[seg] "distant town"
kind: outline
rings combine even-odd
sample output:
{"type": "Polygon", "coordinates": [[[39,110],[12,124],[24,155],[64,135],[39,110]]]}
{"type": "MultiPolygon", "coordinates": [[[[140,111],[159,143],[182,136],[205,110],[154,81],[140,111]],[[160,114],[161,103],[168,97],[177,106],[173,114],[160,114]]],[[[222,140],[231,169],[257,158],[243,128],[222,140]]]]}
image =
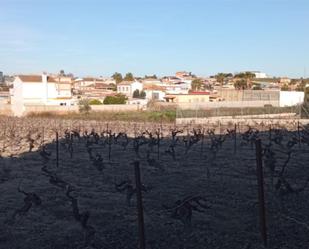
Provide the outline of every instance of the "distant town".
{"type": "Polygon", "coordinates": [[[10,112],[15,115],[20,116],[31,110],[40,110],[40,108],[49,107],[53,110],[70,109],[74,110],[82,101],[86,101],[99,110],[98,106],[111,105],[127,105],[121,110],[142,109],[146,109],[148,104],[153,102],[170,103],[191,107],[199,105],[205,106],[240,107],[251,106],[263,107],[267,105],[279,107],[301,105],[304,99],[304,89],[309,83],[309,79],[294,79],[286,77],[272,77],[260,71],[249,71],[234,73],[220,73],[207,77],[202,77],[186,71],[180,71],[172,75],[161,77],[154,75],[146,75],[142,77],[138,77],[130,73],[123,74],[115,72],[111,77],[77,77],[60,69],[60,73],[49,73],[45,72],[35,75],[26,74],[20,75],[6,75],[0,71],[0,86],[1,112],[10,112]]]}

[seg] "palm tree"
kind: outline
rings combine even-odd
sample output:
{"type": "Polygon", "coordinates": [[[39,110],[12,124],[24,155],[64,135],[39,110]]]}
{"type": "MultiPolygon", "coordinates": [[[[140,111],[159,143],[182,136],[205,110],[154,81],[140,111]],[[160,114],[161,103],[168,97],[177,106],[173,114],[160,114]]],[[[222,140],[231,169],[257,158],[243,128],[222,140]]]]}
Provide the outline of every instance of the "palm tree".
{"type": "Polygon", "coordinates": [[[252,79],[255,78],[255,74],[251,72],[243,72],[245,73],[240,73],[235,75],[234,77],[240,79],[244,79],[246,81],[247,87],[247,88],[251,88],[252,86],[252,79]]]}
{"type": "Polygon", "coordinates": [[[226,77],[227,76],[223,73],[218,73],[215,77],[218,83],[219,82],[221,86],[221,88],[223,84],[226,77]]]}
{"type": "Polygon", "coordinates": [[[191,84],[191,87],[192,91],[198,91],[202,89],[203,87],[203,83],[202,79],[198,78],[197,78],[193,80],[191,84]]]}
{"type": "Polygon", "coordinates": [[[215,75],[215,77],[218,83],[219,82],[222,88],[223,83],[225,82],[228,77],[232,77],[234,75],[230,73],[217,73],[219,74],[215,75]]]}

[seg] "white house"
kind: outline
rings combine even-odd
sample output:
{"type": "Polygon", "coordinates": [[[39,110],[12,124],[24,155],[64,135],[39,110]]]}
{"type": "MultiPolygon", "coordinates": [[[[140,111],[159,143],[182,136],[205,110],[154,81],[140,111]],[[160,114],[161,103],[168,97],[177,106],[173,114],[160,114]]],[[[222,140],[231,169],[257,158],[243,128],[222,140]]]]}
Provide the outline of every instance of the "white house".
{"type": "Polygon", "coordinates": [[[13,87],[10,92],[12,108],[13,112],[17,115],[21,115],[25,109],[25,105],[72,105],[71,83],[69,82],[61,81],[44,73],[45,74],[39,75],[22,75],[16,76],[13,83],[13,87]]]}
{"type": "Polygon", "coordinates": [[[163,82],[159,79],[153,78],[147,78],[142,80],[143,85],[161,85],[162,83],[163,82]]]}
{"type": "Polygon", "coordinates": [[[132,97],[135,90],[139,90],[141,92],[143,89],[143,84],[141,82],[137,81],[123,81],[117,85],[117,93],[120,93],[126,95],[128,97],[132,97]]]}
{"type": "Polygon", "coordinates": [[[84,90],[93,88],[97,83],[104,83],[106,82],[102,79],[95,78],[91,77],[87,77],[85,78],[79,78],[75,79],[73,83],[74,87],[74,89],[79,90],[84,90]]]}
{"type": "Polygon", "coordinates": [[[182,81],[180,78],[173,76],[164,76],[161,80],[166,83],[173,83],[171,84],[175,83],[178,83],[182,81]]]}
{"type": "Polygon", "coordinates": [[[256,78],[267,78],[268,77],[266,73],[258,71],[254,71],[253,73],[254,73],[256,78]]]}
{"type": "Polygon", "coordinates": [[[255,75],[255,78],[268,78],[269,77],[266,73],[259,71],[244,71],[240,73],[244,73],[249,72],[255,75]]]}
{"type": "Polygon", "coordinates": [[[148,85],[143,87],[145,88],[143,89],[146,94],[146,99],[149,100],[165,101],[165,88],[161,86],[153,85],[148,85]]]}
{"type": "Polygon", "coordinates": [[[169,94],[187,94],[189,91],[191,87],[192,86],[188,84],[183,82],[178,82],[180,83],[170,84],[165,85],[166,93],[169,94]]]}

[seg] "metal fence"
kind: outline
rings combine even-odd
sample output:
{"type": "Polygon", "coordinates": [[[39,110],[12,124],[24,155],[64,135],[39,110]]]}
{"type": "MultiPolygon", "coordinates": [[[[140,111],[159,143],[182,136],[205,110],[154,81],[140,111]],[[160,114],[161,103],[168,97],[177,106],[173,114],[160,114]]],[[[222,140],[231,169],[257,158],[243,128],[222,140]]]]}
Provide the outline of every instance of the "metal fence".
{"type": "Polygon", "coordinates": [[[253,104],[255,103],[248,104],[243,102],[242,101],[243,105],[241,105],[237,102],[221,102],[223,105],[215,103],[207,103],[207,105],[195,104],[187,105],[178,105],[176,109],[176,120],[186,120],[186,122],[194,121],[195,122],[203,122],[203,120],[212,119],[216,120],[219,119],[227,119],[231,120],[238,119],[299,119],[301,116],[302,106],[281,107],[268,104],[264,104],[260,103],[260,107],[253,104]]]}

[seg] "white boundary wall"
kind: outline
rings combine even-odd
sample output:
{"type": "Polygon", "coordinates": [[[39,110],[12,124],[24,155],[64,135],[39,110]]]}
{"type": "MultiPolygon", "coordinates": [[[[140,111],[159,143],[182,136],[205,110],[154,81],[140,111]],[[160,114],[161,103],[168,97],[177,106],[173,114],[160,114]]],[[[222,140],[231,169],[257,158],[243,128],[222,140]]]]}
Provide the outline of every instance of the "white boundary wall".
{"type": "Polygon", "coordinates": [[[290,91],[280,91],[280,107],[291,106],[293,106],[301,104],[304,102],[304,92],[290,91]]]}
{"type": "Polygon", "coordinates": [[[226,125],[230,123],[244,123],[250,125],[255,125],[259,123],[270,124],[277,124],[284,125],[290,123],[300,122],[301,124],[305,125],[309,124],[309,119],[300,119],[291,113],[285,113],[280,114],[260,115],[237,116],[234,117],[230,116],[217,117],[203,118],[176,118],[176,125],[185,125],[194,124],[198,125],[209,124],[217,124],[226,125]]]}
{"type": "MultiPolygon", "coordinates": [[[[25,115],[32,112],[38,113],[43,112],[53,112],[62,114],[70,112],[78,112],[80,107],[76,106],[64,106],[56,105],[58,106],[48,105],[24,105],[19,108],[15,108],[14,109],[12,105],[8,105],[5,107],[7,112],[11,111],[13,112],[15,116],[20,116],[25,115]]],[[[94,111],[119,112],[132,111],[136,111],[141,109],[143,107],[140,105],[91,105],[91,110],[94,111]]]]}
{"type": "Polygon", "coordinates": [[[279,101],[222,101],[220,102],[214,102],[194,103],[174,103],[172,104],[176,104],[178,109],[183,109],[181,110],[188,109],[194,110],[199,109],[207,109],[224,107],[235,108],[257,107],[263,107],[266,105],[270,105],[274,107],[278,107],[279,105],[279,101]]]}

